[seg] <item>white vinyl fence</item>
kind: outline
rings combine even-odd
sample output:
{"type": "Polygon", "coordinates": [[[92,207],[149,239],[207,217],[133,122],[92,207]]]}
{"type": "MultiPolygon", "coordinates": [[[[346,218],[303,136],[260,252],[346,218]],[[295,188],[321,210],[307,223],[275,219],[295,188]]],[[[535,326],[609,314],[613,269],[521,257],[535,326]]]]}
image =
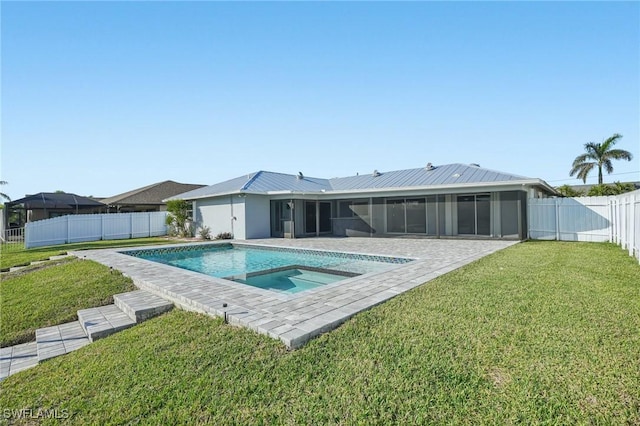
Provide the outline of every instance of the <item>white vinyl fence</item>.
{"type": "Polygon", "coordinates": [[[167,212],[146,212],[142,213],[91,214],[81,215],[69,215],[27,223],[25,227],[25,247],[29,248],[68,243],[115,239],[122,239],[137,238],[166,235],[168,230],[165,221],[167,212]]]}
{"type": "Polygon", "coordinates": [[[614,196],[534,199],[528,199],[528,212],[529,238],[543,240],[578,241],[604,242],[609,241],[619,245],[640,260],[640,190],[614,196]]]}

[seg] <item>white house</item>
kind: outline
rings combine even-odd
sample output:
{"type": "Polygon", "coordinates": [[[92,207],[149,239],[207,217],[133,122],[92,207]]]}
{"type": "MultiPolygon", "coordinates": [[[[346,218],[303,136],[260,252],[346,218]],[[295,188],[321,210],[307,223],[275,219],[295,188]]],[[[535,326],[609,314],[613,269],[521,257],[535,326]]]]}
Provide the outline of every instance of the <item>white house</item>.
{"type": "Polygon", "coordinates": [[[454,164],[435,166],[429,164],[423,168],[384,172],[375,171],[371,174],[328,179],[261,171],[170,197],[192,201],[194,217],[198,227],[209,226],[213,235],[229,231],[237,239],[331,235],[340,236],[392,236],[411,235],[431,237],[525,238],[527,226],[527,199],[558,195],[556,191],[543,180],[489,170],[476,165],[454,164]]]}

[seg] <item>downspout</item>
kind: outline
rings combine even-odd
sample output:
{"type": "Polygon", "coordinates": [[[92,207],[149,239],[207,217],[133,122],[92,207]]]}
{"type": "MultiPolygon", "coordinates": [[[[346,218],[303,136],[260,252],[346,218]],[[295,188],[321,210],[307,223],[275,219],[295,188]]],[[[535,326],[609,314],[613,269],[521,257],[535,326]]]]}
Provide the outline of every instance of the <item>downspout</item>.
{"type": "Polygon", "coordinates": [[[320,223],[320,211],[319,202],[317,199],[315,203],[316,217],[316,237],[319,237],[320,233],[319,229],[320,223]]]}
{"type": "Polygon", "coordinates": [[[370,234],[370,238],[373,237],[373,197],[370,197],[369,200],[369,222],[370,234]]]}
{"type": "Polygon", "coordinates": [[[436,237],[440,239],[441,234],[440,227],[440,219],[439,214],[440,216],[439,207],[439,195],[435,195],[435,207],[436,233],[436,237]]]}

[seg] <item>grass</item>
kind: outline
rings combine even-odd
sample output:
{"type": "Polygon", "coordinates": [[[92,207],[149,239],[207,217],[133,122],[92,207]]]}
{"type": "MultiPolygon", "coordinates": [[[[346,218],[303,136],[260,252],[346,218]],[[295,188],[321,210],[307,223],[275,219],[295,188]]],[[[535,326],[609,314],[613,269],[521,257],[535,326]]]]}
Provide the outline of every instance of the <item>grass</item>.
{"type": "Polygon", "coordinates": [[[36,267],[34,271],[25,273],[19,272],[10,274],[0,282],[0,309],[2,328],[0,339],[0,347],[9,346],[35,340],[35,329],[77,320],[77,310],[113,303],[112,295],[136,289],[131,280],[118,273],[113,273],[106,267],[95,262],[69,259],[61,262],[36,267]]]}
{"type": "Polygon", "coordinates": [[[640,267],[620,249],[610,244],[538,242],[518,244],[439,278],[353,318],[338,329],[316,339],[297,351],[289,352],[279,342],[202,315],[175,311],[13,376],[0,383],[0,406],[7,409],[62,410],[70,417],[58,421],[76,424],[168,423],[259,424],[511,424],[515,423],[580,424],[640,424],[640,267]]]}
{"type": "Polygon", "coordinates": [[[155,237],[153,238],[143,238],[123,240],[105,240],[79,243],[75,243],[53,246],[25,249],[23,244],[11,244],[12,248],[1,253],[0,260],[0,269],[7,269],[16,266],[22,266],[34,261],[48,260],[52,256],[65,254],[69,251],[73,251],[91,249],[136,246],[155,244],[162,244],[176,242],[176,240],[169,239],[166,237],[155,237]],[[20,248],[13,248],[17,246],[20,248]]]}

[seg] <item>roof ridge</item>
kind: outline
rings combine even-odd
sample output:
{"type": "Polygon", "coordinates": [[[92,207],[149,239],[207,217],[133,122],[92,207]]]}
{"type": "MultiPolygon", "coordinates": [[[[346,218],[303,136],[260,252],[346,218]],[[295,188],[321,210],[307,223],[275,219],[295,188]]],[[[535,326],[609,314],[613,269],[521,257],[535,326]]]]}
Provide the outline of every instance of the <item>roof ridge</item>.
{"type": "Polygon", "coordinates": [[[248,189],[251,184],[256,180],[258,176],[260,176],[263,172],[262,170],[258,170],[260,171],[254,173],[248,180],[240,189],[240,191],[244,191],[248,189]]]}
{"type": "Polygon", "coordinates": [[[118,201],[119,199],[123,199],[139,193],[161,184],[168,181],[164,181],[160,182],[153,183],[139,188],[137,188],[105,198],[105,200],[108,200],[109,202],[118,201]]]}
{"type": "Polygon", "coordinates": [[[507,175],[524,179],[532,179],[529,177],[525,176],[508,172],[501,171],[493,169],[492,169],[478,165],[459,163],[454,163],[458,165],[479,169],[477,168],[482,169],[491,172],[503,175],[507,175]]]}

